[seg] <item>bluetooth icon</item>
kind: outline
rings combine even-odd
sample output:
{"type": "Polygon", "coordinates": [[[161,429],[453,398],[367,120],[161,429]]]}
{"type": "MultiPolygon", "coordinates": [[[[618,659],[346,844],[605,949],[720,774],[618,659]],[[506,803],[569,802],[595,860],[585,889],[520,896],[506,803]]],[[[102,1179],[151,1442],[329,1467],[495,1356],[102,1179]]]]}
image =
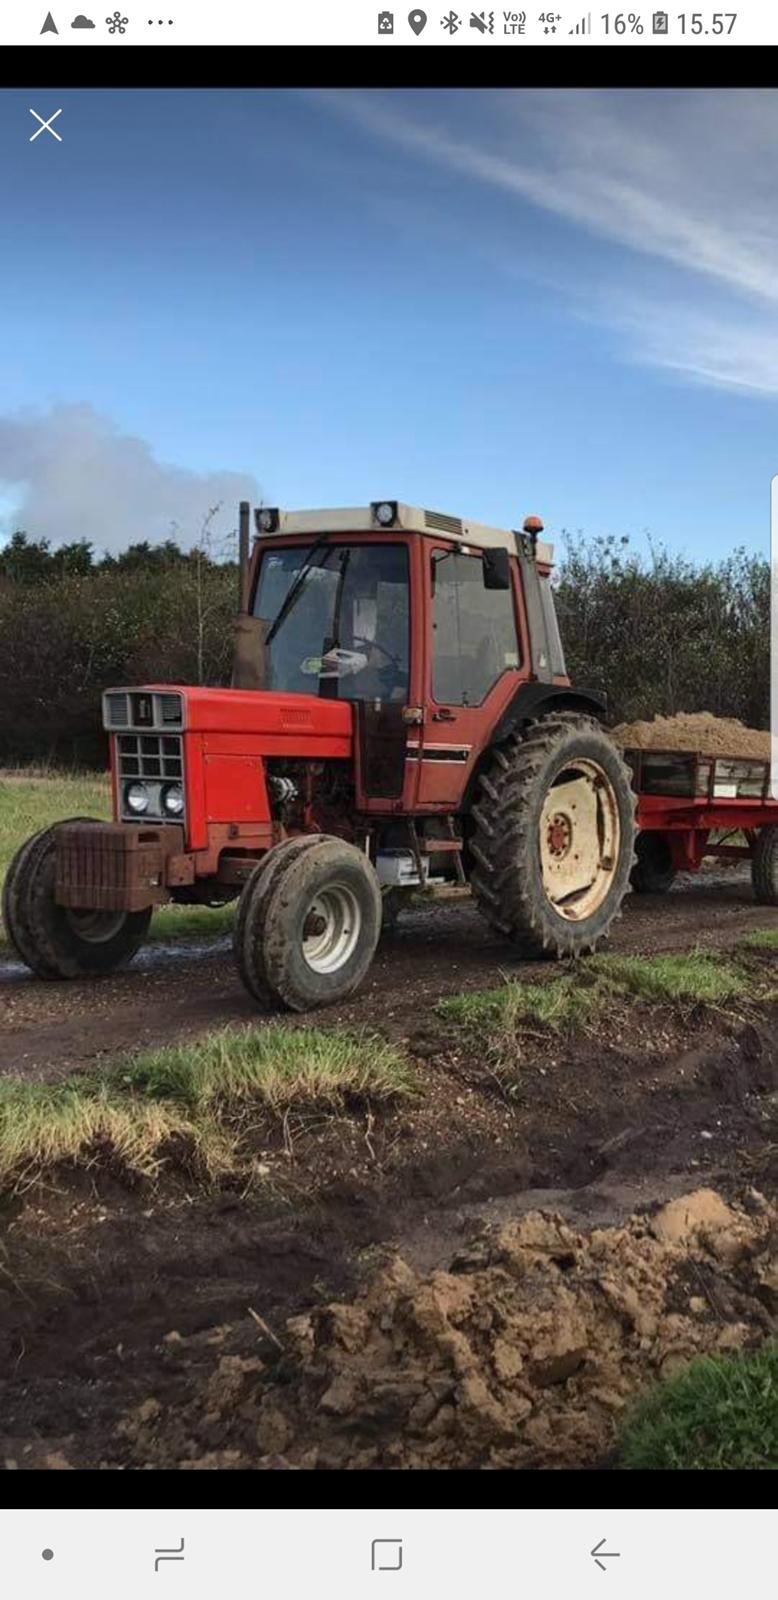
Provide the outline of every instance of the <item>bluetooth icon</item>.
{"type": "Polygon", "coordinates": [[[451,10],[446,17],[442,17],[441,25],[453,36],[458,30],[460,26],[460,20],[456,13],[451,10]]]}

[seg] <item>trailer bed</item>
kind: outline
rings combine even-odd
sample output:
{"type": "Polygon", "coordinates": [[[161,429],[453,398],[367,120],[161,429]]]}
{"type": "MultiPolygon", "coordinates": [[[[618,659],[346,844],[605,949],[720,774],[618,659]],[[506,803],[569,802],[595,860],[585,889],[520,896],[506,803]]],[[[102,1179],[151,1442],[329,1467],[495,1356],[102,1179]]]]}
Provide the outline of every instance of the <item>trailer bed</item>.
{"type": "MultiPolygon", "coordinates": [[[[697,871],[706,857],[743,858],[752,860],[764,853],[768,841],[760,837],[768,830],[778,852],[778,800],[772,796],[770,762],[748,758],[705,755],[699,752],[640,748],[624,750],[624,758],[631,769],[637,800],[638,858],[659,860],[664,855],[669,879],[678,871],[697,871]],[[645,835],[653,835],[653,844],[646,844],[645,835]]],[[[758,874],[763,887],[764,872],[758,874]]]]}

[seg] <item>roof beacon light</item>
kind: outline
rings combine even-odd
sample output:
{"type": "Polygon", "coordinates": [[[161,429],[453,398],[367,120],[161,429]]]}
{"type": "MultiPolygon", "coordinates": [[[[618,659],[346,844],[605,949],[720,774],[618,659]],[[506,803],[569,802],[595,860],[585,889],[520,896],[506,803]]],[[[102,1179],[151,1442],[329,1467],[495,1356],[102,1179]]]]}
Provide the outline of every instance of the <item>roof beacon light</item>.
{"type": "Polygon", "coordinates": [[[541,517],[530,515],[525,518],[523,525],[523,531],[530,536],[537,538],[544,530],[544,524],[541,517]]]}
{"type": "Polygon", "coordinates": [[[397,502],[373,502],[371,508],[374,521],[381,527],[391,527],[397,519],[398,507],[397,502]]]}

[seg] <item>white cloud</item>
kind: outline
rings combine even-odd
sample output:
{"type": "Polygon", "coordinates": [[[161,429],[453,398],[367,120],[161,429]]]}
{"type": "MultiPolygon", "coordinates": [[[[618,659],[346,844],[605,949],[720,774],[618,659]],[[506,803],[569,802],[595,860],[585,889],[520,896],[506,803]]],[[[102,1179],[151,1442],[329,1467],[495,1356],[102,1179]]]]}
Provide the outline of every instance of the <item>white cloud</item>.
{"type": "MultiPolygon", "coordinates": [[[[357,120],[367,131],[448,170],[562,218],[618,250],[599,255],[596,281],[589,284],[602,318],[627,335],[628,350],[641,359],[703,381],[771,395],[778,390],[774,357],[778,351],[778,180],[773,155],[778,142],[778,94],[771,90],[689,91],[511,91],[450,93],[410,102],[400,95],[387,99],[352,94],[326,97],[335,109],[357,120]],[[632,313],[612,316],[607,305],[623,299],[633,277],[632,313]]],[[[583,287],[574,253],[562,267],[572,299],[580,301],[583,287]]],[[[472,246],[489,254],[489,241],[476,237],[472,246]]]]}
{"type": "Polygon", "coordinates": [[[115,552],[140,539],[156,543],[174,534],[185,547],[195,544],[209,509],[221,506],[211,525],[215,546],[236,527],[238,501],[242,498],[259,499],[258,483],[250,476],[228,471],[197,473],[156,459],[145,440],[121,432],[111,421],[87,405],[62,405],[45,412],[25,410],[0,418],[0,484],[6,485],[5,504],[11,506],[2,519],[6,534],[21,526],[33,537],[47,536],[54,544],[86,539],[98,550],[115,552]]]}

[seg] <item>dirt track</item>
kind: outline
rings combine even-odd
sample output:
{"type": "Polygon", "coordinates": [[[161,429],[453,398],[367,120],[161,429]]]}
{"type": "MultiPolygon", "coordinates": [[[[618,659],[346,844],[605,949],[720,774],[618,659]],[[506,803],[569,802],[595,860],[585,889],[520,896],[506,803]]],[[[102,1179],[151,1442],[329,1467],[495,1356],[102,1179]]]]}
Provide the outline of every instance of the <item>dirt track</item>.
{"type": "MultiPolygon", "coordinates": [[[[149,946],[127,972],[98,984],[47,985],[31,978],[24,968],[0,958],[0,1072],[42,1077],[91,1065],[108,1055],[201,1032],[231,1021],[251,1021],[258,1014],[234,970],[228,939],[201,949],[149,946]]],[[[500,982],[501,973],[537,975],[537,964],[520,964],[506,942],[492,938],[475,910],[467,906],[429,908],[404,915],[395,935],[383,941],[367,982],[353,1001],[319,1015],[323,1022],[378,1025],[399,1038],[419,1032],[436,998],[500,982]]],[[[703,879],[679,879],[670,895],[630,897],[610,947],[615,950],[647,953],[732,944],[749,929],[776,925],[775,910],[754,905],[748,875],[738,870],[706,874],[703,879]]]]}

